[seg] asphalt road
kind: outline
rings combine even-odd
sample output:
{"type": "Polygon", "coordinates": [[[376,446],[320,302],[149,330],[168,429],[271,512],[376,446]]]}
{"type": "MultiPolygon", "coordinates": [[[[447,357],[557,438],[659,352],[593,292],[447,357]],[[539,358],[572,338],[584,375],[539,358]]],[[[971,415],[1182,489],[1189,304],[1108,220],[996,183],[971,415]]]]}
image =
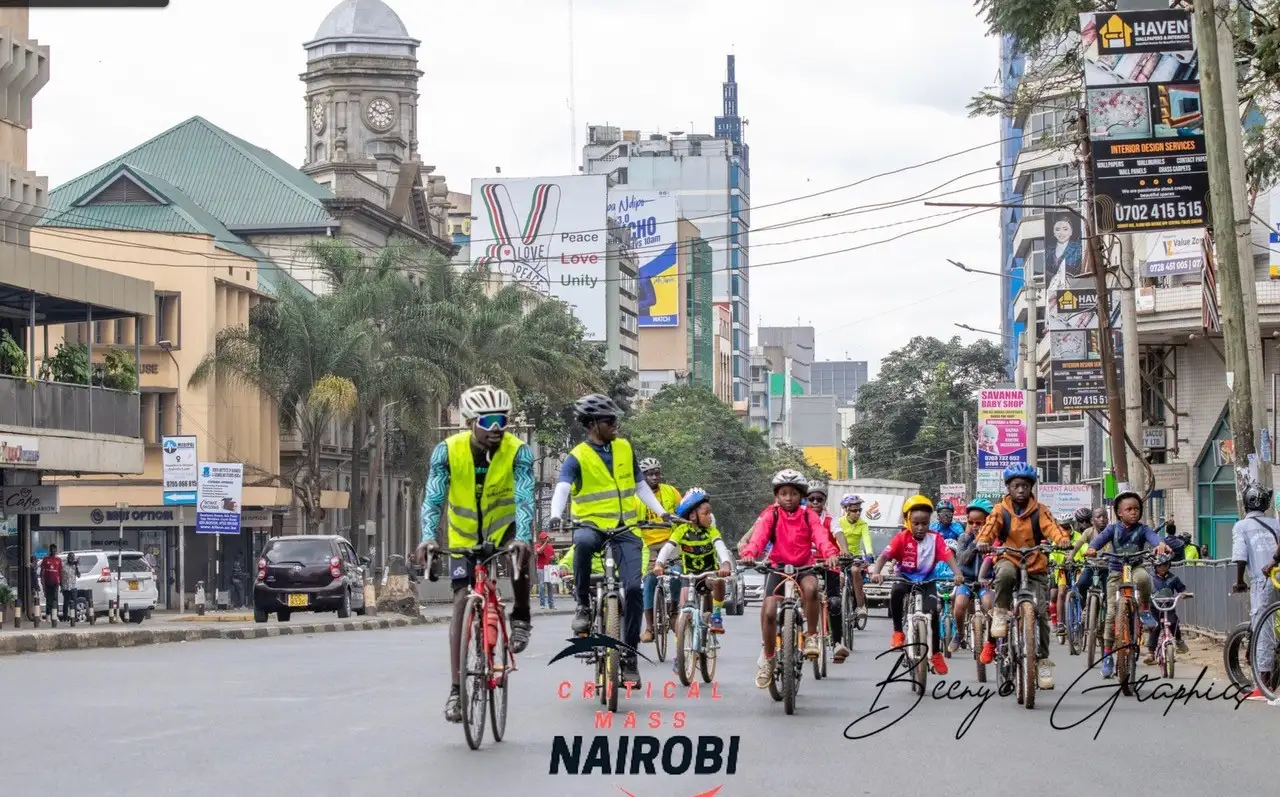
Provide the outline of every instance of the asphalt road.
{"type": "MultiPolygon", "coordinates": [[[[608,734],[740,736],[735,775],[548,775],[553,737],[582,735],[590,746],[597,703],[580,699],[589,668],[573,658],[547,665],[567,637],[568,617],[538,618],[533,641],[514,679],[506,741],[469,751],[460,726],[445,724],[441,714],[447,683],[445,627],[431,626],[389,631],[25,655],[0,661],[3,727],[0,794],[199,795],[411,795],[468,793],[498,795],[622,795],[621,786],[636,797],[688,797],[724,784],[719,797],[794,793],[801,787],[853,794],[924,794],[957,785],[967,794],[1094,793],[1109,780],[1129,783],[1134,793],[1185,795],[1261,793],[1271,781],[1280,709],[1228,700],[1117,700],[1096,741],[1102,713],[1071,730],[1055,730],[1102,706],[1115,690],[1082,694],[1083,688],[1104,683],[1092,674],[1066,694],[1084,664],[1054,645],[1060,685],[1031,712],[1011,698],[990,697],[959,741],[956,730],[982,700],[926,698],[902,720],[869,738],[846,740],[845,727],[868,711],[890,669],[890,657],[874,658],[888,644],[888,621],[876,618],[855,644],[856,654],[825,681],[803,680],[797,714],[790,717],[752,682],[759,643],[755,608],[744,617],[728,618],[716,691],[664,700],[659,685],[671,678],[669,665],[642,665],[642,675],[655,682],[655,695],[622,701],[638,713],[639,729],[608,734]],[[660,712],[661,729],[645,729],[651,712],[660,712]],[[574,697],[558,699],[561,683],[568,682],[574,697]],[[684,728],[671,728],[677,712],[683,712],[684,728]]],[[[915,700],[907,684],[889,683],[878,699],[888,709],[856,725],[853,733],[866,733],[905,713],[915,700]]],[[[976,690],[971,657],[965,652],[952,660],[952,680],[976,690]]],[[[1175,682],[1190,687],[1197,673],[1188,670],[1175,682]]]]}

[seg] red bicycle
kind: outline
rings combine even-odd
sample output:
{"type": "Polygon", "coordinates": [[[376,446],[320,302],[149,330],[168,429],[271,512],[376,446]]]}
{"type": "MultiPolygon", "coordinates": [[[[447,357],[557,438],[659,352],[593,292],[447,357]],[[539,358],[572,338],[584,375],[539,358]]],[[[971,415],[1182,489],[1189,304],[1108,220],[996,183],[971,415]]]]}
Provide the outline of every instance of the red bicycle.
{"type": "Polygon", "coordinates": [[[474,581],[464,605],[458,659],[460,708],[466,741],[471,749],[478,749],[483,739],[486,721],[486,703],[494,740],[502,741],[505,732],[510,674],[517,670],[515,656],[510,647],[508,625],[496,578],[490,576],[490,564],[496,559],[509,553],[510,547],[499,548],[487,542],[478,546],[466,548],[431,548],[428,553],[462,557],[474,565],[474,581]]]}

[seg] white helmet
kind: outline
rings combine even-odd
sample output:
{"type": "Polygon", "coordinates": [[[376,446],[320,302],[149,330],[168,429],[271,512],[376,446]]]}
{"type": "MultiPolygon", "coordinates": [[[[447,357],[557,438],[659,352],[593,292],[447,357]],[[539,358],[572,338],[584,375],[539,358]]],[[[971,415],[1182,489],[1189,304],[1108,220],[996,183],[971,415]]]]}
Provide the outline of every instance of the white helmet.
{"type": "Polygon", "coordinates": [[[795,487],[803,494],[807,494],[808,488],[808,479],[800,472],[794,469],[786,468],[776,473],[772,480],[772,486],[776,494],[780,487],[789,485],[795,487]]]}
{"type": "Polygon", "coordinates": [[[493,413],[510,413],[512,408],[511,398],[507,392],[491,385],[479,385],[466,390],[460,398],[459,405],[462,417],[469,422],[482,415],[493,413]]]}
{"type": "Polygon", "coordinates": [[[816,493],[820,493],[824,496],[828,496],[828,490],[825,482],[819,480],[815,480],[809,483],[807,493],[809,494],[816,493]]]}
{"type": "Polygon", "coordinates": [[[656,458],[651,457],[640,460],[640,469],[642,473],[647,473],[661,468],[661,462],[656,458]]]}

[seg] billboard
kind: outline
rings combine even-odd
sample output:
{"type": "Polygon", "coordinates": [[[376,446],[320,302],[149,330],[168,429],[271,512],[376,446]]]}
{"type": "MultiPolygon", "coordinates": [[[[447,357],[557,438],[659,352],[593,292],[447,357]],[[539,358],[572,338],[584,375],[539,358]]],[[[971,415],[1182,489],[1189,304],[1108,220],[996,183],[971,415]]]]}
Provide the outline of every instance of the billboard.
{"type": "MultiPolygon", "coordinates": [[[[1199,275],[1203,269],[1204,261],[1203,253],[1204,249],[1205,232],[1204,228],[1194,228],[1173,232],[1163,232],[1147,236],[1147,248],[1146,257],[1141,266],[1141,276],[1147,278],[1181,275],[1199,275]]],[[[1271,258],[1277,257],[1273,248],[1271,258]]]]}
{"type": "Polygon", "coordinates": [[[573,308],[574,315],[585,327],[587,340],[605,340],[607,336],[606,228],[607,178],[604,174],[540,178],[472,179],[472,246],[476,266],[488,266],[493,272],[564,301],[573,308]]]}
{"type": "Polygon", "coordinates": [[[1093,490],[1089,485],[1079,484],[1064,484],[1040,483],[1037,487],[1037,497],[1040,503],[1049,507],[1054,516],[1058,518],[1070,517],[1078,508],[1091,509],[1093,504],[1093,490]]]}
{"type": "Polygon", "coordinates": [[[1027,461],[1026,426],[1026,397],[1024,391],[1015,389],[985,389],[980,392],[978,412],[977,466],[979,471],[992,470],[999,471],[1011,465],[1027,461]]]}
{"type": "Polygon", "coordinates": [[[677,241],[677,199],[673,194],[663,191],[630,191],[623,188],[609,191],[607,215],[631,231],[631,247],[638,264],[638,326],[642,328],[677,327],[680,319],[677,241]]]}
{"type": "Polygon", "coordinates": [[[1204,227],[1207,220],[1208,175],[1196,47],[1193,35],[1191,12],[1179,10],[1084,13],[1080,15],[1081,37],[1084,50],[1087,119],[1098,209],[1099,233],[1204,227]]]}

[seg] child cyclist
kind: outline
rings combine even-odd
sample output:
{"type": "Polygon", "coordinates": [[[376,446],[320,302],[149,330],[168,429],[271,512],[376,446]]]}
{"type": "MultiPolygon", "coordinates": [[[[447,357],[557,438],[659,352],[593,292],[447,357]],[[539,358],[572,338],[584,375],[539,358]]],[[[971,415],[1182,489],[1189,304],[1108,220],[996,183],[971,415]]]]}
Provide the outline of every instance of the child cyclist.
{"type": "MultiPolygon", "coordinates": [[[[1171,572],[1173,556],[1169,554],[1156,555],[1153,561],[1152,594],[1161,599],[1186,592],[1187,588],[1184,582],[1176,575],[1171,572]]],[[[1177,652],[1184,654],[1189,652],[1183,639],[1176,608],[1169,613],[1170,625],[1175,638],[1177,652]]],[[[1159,629],[1149,629],[1147,643],[1148,654],[1144,659],[1144,664],[1151,665],[1156,663],[1156,647],[1159,635],[1159,629]]]]}
{"type": "MultiPolygon", "coordinates": [[[[838,549],[816,513],[800,504],[808,492],[808,481],[802,473],[792,469],[778,471],[772,481],[776,501],[763,510],[755,522],[748,543],[740,549],[743,563],[751,563],[762,555],[769,545],[769,563],[775,567],[784,566],[805,567],[812,564],[815,546],[819,557],[827,567],[838,567],[838,549]]],[[[760,689],[768,688],[773,679],[778,629],[776,616],[783,576],[777,573],[769,573],[765,580],[761,613],[761,626],[764,651],[756,677],[756,684],[760,689]]],[[[803,599],[806,627],[811,629],[819,627],[820,590],[816,574],[807,574],[799,581],[803,599]]],[[[820,653],[817,637],[810,635],[805,638],[804,656],[815,659],[820,653]]]]}
{"type": "MultiPolygon", "coordinates": [[[[967,613],[974,596],[977,595],[985,611],[990,611],[993,597],[993,592],[979,586],[978,570],[982,559],[977,552],[976,539],[992,510],[992,504],[986,499],[975,499],[966,506],[966,529],[957,540],[957,560],[964,578],[964,584],[956,589],[953,610],[957,629],[964,629],[967,613]]],[[[952,653],[958,651],[963,642],[958,633],[951,641],[949,648],[952,653]]]]}
{"type": "MultiPolygon", "coordinates": [[[[713,521],[709,494],[699,488],[690,488],[676,507],[675,514],[685,522],[677,526],[658,553],[652,571],[656,577],[662,577],[665,563],[678,552],[683,572],[687,574],[717,573],[720,578],[713,581],[710,588],[710,596],[712,600],[710,628],[712,633],[724,633],[722,610],[724,599],[724,584],[722,580],[730,575],[732,562],[729,551],[713,521]]],[[[682,589],[679,601],[682,605],[687,598],[682,589]]],[[[706,597],[706,587],[704,582],[700,589],[706,597]]]]}
{"type": "MultiPolygon", "coordinates": [[[[834,525],[833,538],[842,554],[860,556],[867,565],[874,560],[869,524],[862,517],[863,500],[858,495],[848,494],[841,499],[842,515],[834,525]]],[[[859,619],[865,618],[867,614],[861,567],[850,567],[851,584],[856,602],[855,613],[859,619]]],[[[843,639],[837,639],[833,662],[842,663],[852,653],[843,639]]],[[[842,634],[843,628],[838,628],[833,632],[842,634]]]]}
{"type": "MultiPolygon", "coordinates": [[[[962,585],[964,581],[958,562],[940,532],[928,528],[934,511],[932,502],[922,494],[908,498],[904,506],[907,528],[897,534],[875,561],[871,569],[871,580],[878,585],[883,579],[880,572],[887,560],[899,562],[898,575],[907,581],[895,583],[890,594],[890,612],[894,627],[891,648],[904,647],[905,602],[913,581],[917,583],[934,580],[935,567],[944,562],[952,571],[955,584],[962,585]]],[[[924,605],[932,616],[931,667],[935,674],[946,675],[948,671],[941,648],[937,596],[932,590],[925,594],[924,605]]]]}

